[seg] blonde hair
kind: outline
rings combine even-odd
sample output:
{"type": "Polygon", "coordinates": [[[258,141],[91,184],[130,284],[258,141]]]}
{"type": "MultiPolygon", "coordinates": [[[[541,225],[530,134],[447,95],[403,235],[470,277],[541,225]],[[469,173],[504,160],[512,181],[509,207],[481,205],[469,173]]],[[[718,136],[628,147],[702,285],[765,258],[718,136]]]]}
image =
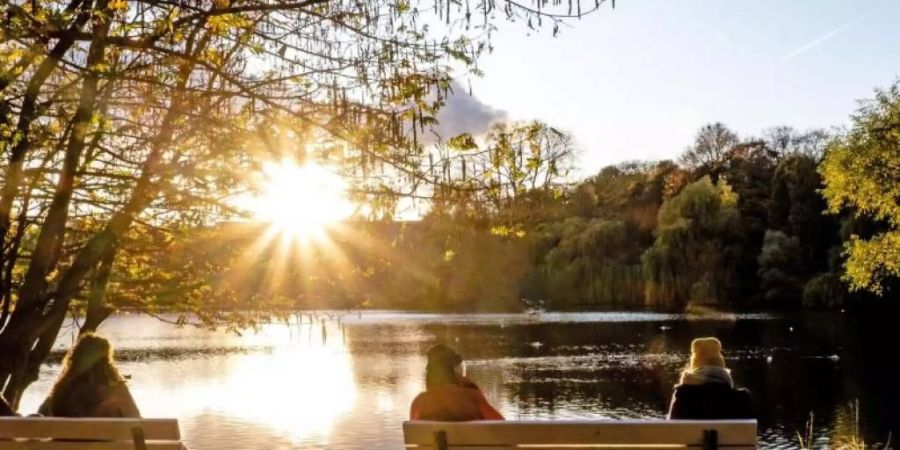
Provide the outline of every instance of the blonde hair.
{"type": "Polygon", "coordinates": [[[124,383],[124,379],[113,364],[113,350],[108,340],[92,333],[83,334],[64,359],[61,374],[51,391],[48,401],[50,415],[75,417],[91,415],[104,399],[102,393],[109,386],[124,383]]]}

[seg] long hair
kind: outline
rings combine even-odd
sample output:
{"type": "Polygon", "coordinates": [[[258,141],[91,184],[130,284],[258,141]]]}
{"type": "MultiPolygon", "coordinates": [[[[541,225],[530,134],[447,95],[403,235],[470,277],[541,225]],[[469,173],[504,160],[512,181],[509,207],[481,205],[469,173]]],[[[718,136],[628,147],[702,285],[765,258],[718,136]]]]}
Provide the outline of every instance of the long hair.
{"type": "Polygon", "coordinates": [[[49,401],[50,411],[53,416],[90,416],[103,400],[103,392],[110,386],[125,382],[123,378],[113,364],[113,350],[108,340],[92,333],[88,333],[81,336],[76,344],[65,357],[62,370],[59,378],[51,390],[49,401]]]}
{"type": "Polygon", "coordinates": [[[425,379],[426,389],[429,390],[450,384],[459,384],[459,377],[455,371],[456,366],[462,363],[462,357],[453,350],[446,346],[438,344],[431,348],[428,352],[428,360],[425,379]]]}

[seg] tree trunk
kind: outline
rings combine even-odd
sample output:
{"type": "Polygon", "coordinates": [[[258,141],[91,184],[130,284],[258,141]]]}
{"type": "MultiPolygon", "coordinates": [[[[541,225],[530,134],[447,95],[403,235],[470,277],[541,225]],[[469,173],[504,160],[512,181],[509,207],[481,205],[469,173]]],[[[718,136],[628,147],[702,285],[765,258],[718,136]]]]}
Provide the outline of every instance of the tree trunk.
{"type": "MultiPolygon", "coordinates": [[[[94,14],[93,35],[86,62],[88,72],[83,82],[78,106],[72,121],[73,125],[66,150],[63,170],[59,178],[52,202],[37,240],[23,285],[19,292],[15,310],[11,314],[8,326],[0,336],[0,353],[14,356],[0,361],[0,384],[4,384],[4,394],[12,406],[16,409],[24,388],[36,379],[39,366],[52,346],[66,312],[68,303],[55,299],[49,314],[43,315],[49,299],[47,292],[47,277],[58,261],[74,185],[74,177],[79,165],[96,100],[99,75],[93,69],[104,61],[110,22],[102,17],[109,17],[108,0],[97,0],[97,10],[100,14],[94,14]]],[[[4,203],[0,207],[11,206],[12,198],[16,195],[22,176],[21,169],[26,147],[21,148],[16,180],[8,179],[3,194],[4,203]]],[[[9,209],[0,209],[0,231],[4,238],[9,228],[9,209]]],[[[47,69],[47,77],[56,63],[47,69]]],[[[13,167],[11,163],[9,175],[13,175],[13,167]]]]}
{"type": "Polygon", "coordinates": [[[91,287],[88,297],[85,320],[80,329],[79,334],[91,333],[96,331],[99,326],[114,310],[105,303],[105,298],[108,284],[116,254],[116,245],[110,245],[105,253],[93,278],[91,287]]]}
{"type": "MultiPolygon", "coordinates": [[[[48,354],[63,322],[70,301],[78,293],[87,274],[98,265],[127,231],[137,216],[156,196],[160,187],[158,179],[163,151],[170,145],[173,139],[176,119],[183,114],[187,100],[183,93],[194,67],[194,62],[185,61],[180,69],[178,84],[174,89],[173,98],[159,131],[151,143],[150,151],[144,162],[141,174],[126,205],[114,214],[104,229],[92,237],[76,255],[71,265],[63,274],[54,293],[50,296],[44,291],[40,297],[33,297],[32,301],[43,300],[42,306],[50,305],[49,313],[41,316],[41,309],[35,314],[17,316],[18,308],[14,311],[9,325],[0,335],[0,354],[14,356],[0,360],[0,383],[7,381],[3,392],[15,409],[23,392],[37,377],[40,366],[48,354]]],[[[46,291],[47,279],[33,279],[30,292],[24,286],[20,293],[41,294],[35,291],[33,286],[42,286],[46,291]]],[[[192,49],[194,36],[202,27],[201,23],[188,40],[187,48],[192,49]]],[[[205,36],[197,47],[202,50],[208,41],[209,36],[205,36]]],[[[44,251],[51,251],[58,242],[48,242],[44,251]]],[[[46,229],[50,218],[50,214],[44,224],[46,229]]],[[[108,0],[100,0],[105,7],[108,0]]],[[[49,226],[60,226],[56,222],[49,226]]]]}

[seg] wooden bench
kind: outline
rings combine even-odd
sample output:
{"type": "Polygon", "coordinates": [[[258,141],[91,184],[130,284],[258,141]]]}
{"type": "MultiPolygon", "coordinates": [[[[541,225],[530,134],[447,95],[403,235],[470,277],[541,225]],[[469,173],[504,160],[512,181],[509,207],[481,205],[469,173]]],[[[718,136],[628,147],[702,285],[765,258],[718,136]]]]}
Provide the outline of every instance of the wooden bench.
{"type": "Polygon", "coordinates": [[[176,419],[79,418],[9,417],[0,417],[0,450],[85,450],[89,449],[106,450],[187,450],[181,441],[179,426],[176,419]]]}
{"type": "Polygon", "coordinates": [[[551,449],[570,448],[663,449],[716,449],[743,450],[757,448],[757,421],[751,420],[703,421],[633,420],[601,420],[597,421],[490,421],[468,422],[432,422],[426,421],[404,422],[403,427],[406,448],[438,450],[484,450],[504,448],[551,449]]]}

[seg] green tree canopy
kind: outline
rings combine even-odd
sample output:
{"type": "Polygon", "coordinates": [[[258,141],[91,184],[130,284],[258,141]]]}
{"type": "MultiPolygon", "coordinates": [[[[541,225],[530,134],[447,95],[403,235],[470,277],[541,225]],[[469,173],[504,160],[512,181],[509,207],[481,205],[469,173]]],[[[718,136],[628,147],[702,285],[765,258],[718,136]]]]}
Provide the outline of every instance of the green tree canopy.
{"type": "Polygon", "coordinates": [[[642,256],[646,285],[646,301],[648,305],[671,308],[697,304],[725,304],[733,284],[734,259],[730,256],[733,239],[732,234],[739,222],[739,213],[736,208],[738,197],[724,181],[713,184],[708,176],[688,185],[676,196],[664,203],[659,211],[659,223],[655,242],[642,256]]]}

